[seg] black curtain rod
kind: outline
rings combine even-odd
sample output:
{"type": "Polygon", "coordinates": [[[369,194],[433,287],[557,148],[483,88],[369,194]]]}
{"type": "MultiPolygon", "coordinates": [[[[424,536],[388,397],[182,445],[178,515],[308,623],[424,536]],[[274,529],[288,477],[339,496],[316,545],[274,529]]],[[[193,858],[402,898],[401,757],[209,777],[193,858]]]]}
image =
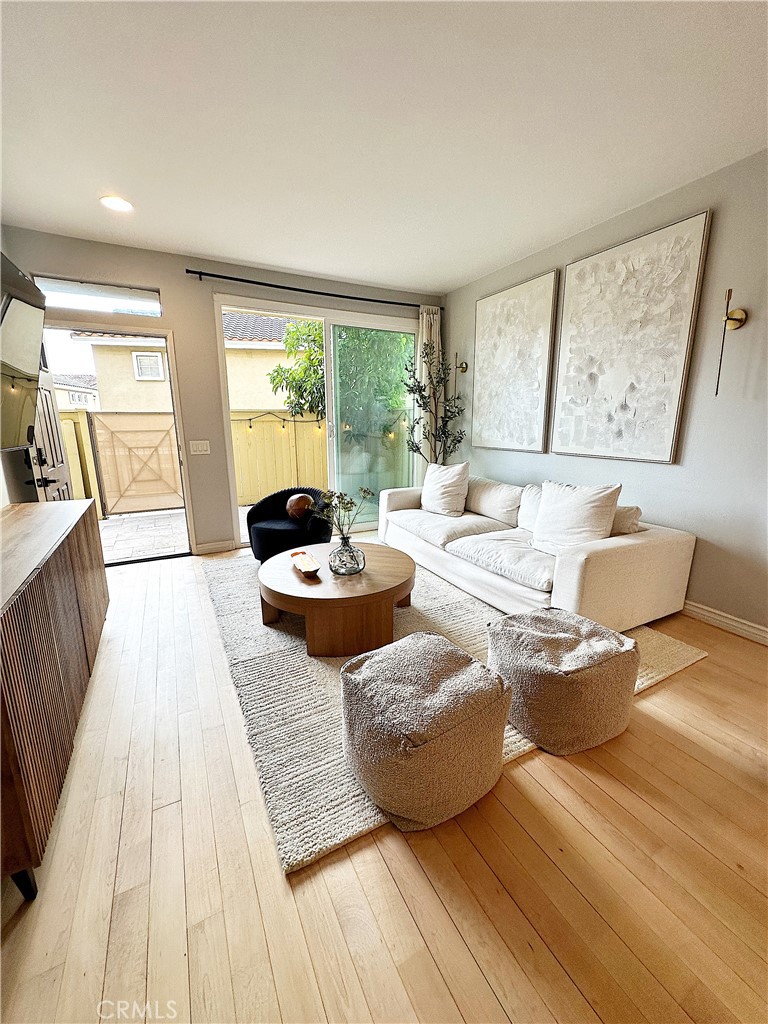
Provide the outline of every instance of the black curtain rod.
{"type": "Polygon", "coordinates": [[[361,296],[350,295],[341,293],[335,293],[245,278],[208,272],[186,268],[186,274],[194,276],[201,281],[205,278],[234,282],[287,291],[362,302],[391,305],[419,309],[421,304],[417,303],[361,296]]]}

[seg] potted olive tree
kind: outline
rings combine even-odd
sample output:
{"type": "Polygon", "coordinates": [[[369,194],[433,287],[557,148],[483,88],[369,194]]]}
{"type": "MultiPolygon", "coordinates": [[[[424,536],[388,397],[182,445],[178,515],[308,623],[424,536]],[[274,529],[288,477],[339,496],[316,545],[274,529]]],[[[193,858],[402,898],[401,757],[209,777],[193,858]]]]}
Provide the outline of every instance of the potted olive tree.
{"type": "Polygon", "coordinates": [[[407,444],[410,451],[421,456],[426,462],[445,465],[449,457],[458,450],[466,436],[466,430],[455,428],[455,422],[464,412],[461,395],[451,388],[452,367],[446,355],[431,342],[423,344],[419,368],[415,359],[406,364],[406,377],[403,383],[408,394],[412,396],[416,413],[409,422],[407,444]]]}

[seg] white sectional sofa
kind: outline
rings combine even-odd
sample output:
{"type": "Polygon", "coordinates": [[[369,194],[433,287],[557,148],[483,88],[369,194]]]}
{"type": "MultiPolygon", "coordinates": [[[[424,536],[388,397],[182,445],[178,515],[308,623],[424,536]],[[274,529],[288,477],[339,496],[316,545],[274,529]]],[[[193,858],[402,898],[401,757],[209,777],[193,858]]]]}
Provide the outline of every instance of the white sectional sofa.
{"type": "Polygon", "coordinates": [[[381,542],[410,554],[417,563],[474,596],[509,614],[549,606],[571,610],[620,632],[673,613],[683,608],[695,543],[692,533],[632,521],[631,509],[617,509],[613,534],[606,539],[570,547],[553,556],[532,548],[529,543],[542,490],[536,485],[516,488],[471,476],[464,513],[456,518],[421,509],[421,487],[383,490],[380,497],[379,536],[381,542]],[[618,534],[624,527],[637,531],[618,534]],[[513,508],[517,491],[519,508],[513,508]]]}

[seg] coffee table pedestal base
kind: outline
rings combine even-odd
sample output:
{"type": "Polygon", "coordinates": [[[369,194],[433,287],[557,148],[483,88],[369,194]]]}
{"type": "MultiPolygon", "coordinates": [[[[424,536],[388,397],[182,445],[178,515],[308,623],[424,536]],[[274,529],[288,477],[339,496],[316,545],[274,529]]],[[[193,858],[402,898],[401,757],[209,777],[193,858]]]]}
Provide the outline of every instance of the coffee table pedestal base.
{"type": "MultiPolygon", "coordinates": [[[[379,648],[393,642],[393,604],[390,598],[381,602],[341,607],[335,606],[307,608],[305,614],[307,654],[314,657],[349,657],[379,648]]],[[[262,620],[265,625],[275,624],[279,619],[280,610],[266,602],[262,595],[261,600],[262,620]]],[[[410,592],[395,604],[399,607],[408,607],[411,603],[410,592]]]]}
{"type": "Polygon", "coordinates": [[[260,596],[261,606],[262,621],[264,625],[270,625],[275,623],[279,620],[280,614],[280,610],[266,602],[263,596],[260,596]]]}

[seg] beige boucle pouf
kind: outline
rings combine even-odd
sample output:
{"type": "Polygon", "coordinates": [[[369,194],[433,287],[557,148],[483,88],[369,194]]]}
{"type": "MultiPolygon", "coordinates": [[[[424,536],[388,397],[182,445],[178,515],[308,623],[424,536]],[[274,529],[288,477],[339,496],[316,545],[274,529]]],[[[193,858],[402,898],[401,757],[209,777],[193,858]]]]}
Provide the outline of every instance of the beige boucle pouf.
{"type": "Polygon", "coordinates": [[[509,723],[543,749],[553,754],[566,755],[600,745],[624,731],[628,725],[639,663],[639,654],[634,640],[572,612],[553,608],[501,618],[489,626],[488,664],[510,683],[512,690],[509,723]]]}
{"type": "Polygon", "coordinates": [[[374,803],[403,831],[425,829],[453,817],[480,799],[497,781],[501,771],[504,730],[509,709],[509,688],[500,677],[439,634],[417,632],[381,649],[351,659],[341,668],[345,752],[348,763],[374,803]]]}

